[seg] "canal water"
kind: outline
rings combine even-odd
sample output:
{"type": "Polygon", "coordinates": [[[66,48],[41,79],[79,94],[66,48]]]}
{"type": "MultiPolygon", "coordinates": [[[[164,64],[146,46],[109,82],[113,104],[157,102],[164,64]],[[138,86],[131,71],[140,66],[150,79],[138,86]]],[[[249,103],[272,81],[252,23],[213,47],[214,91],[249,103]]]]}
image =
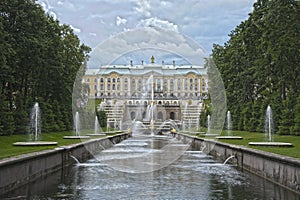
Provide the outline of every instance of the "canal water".
{"type": "Polygon", "coordinates": [[[275,184],[248,173],[237,170],[235,166],[221,163],[216,161],[210,156],[198,150],[191,149],[188,144],[184,144],[172,137],[144,136],[138,137],[133,137],[99,153],[92,159],[84,163],[80,163],[43,178],[15,191],[0,197],[2,199],[45,199],[49,200],[56,199],[85,200],[89,199],[93,200],[106,199],[140,199],[144,200],[163,199],[198,199],[203,200],[214,199],[218,200],[227,199],[234,200],[251,199],[285,199],[289,200],[300,199],[296,194],[275,184]]]}

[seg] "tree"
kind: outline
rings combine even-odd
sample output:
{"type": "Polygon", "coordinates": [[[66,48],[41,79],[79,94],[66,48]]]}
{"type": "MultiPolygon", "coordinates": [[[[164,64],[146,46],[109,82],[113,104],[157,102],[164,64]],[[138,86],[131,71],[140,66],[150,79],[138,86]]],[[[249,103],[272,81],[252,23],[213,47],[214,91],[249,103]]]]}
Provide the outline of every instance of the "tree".
{"type": "MultiPolygon", "coordinates": [[[[41,7],[33,0],[1,0],[0,6],[0,98],[3,98],[0,119],[3,122],[7,120],[14,122],[16,128],[6,127],[10,132],[21,133],[26,133],[26,119],[29,115],[29,109],[37,100],[42,108],[43,115],[44,131],[57,131],[70,129],[72,122],[72,118],[70,114],[72,111],[72,93],[73,85],[77,72],[86,60],[90,48],[82,44],[71,28],[67,25],[62,25],[44,12],[41,7]]],[[[84,73],[84,70],[80,73],[84,73]]]]}
{"type": "Polygon", "coordinates": [[[228,98],[228,106],[238,120],[233,127],[240,129],[253,130],[257,127],[256,130],[261,129],[263,124],[263,118],[266,107],[268,104],[272,105],[274,115],[275,129],[282,133],[290,133],[290,128],[295,123],[293,118],[298,116],[289,113],[293,112],[296,103],[296,98],[299,94],[300,74],[299,62],[300,64],[299,50],[300,42],[298,36],[300,28],[298,21],[300,17],[300,2],[293,0],[288,1],[276,0],[258,0],[254,5],[253,12],[249,14],[249,18],[237,26],[229,35],[230,39],[223,46],[219,45],[214,45],[212,52],[212,56],[221,74],[226,90],[226,94],[228,98]],[[261,115],[259,122],[256,120],[259,119],[257,112],[261,115]],[[258,104],[262,104],[260,109],[258,104]],[[251,112],[251,107],[255,110],[251,112]]]}
{"type": "Polygon", "coordinates": [[[294,121],[294,126],[292,128],[292,133],[296,135],[300,135],[300,94],[297,99],[294,111],[294,116],[295,114],[294,121]]]}
{"type": "Polygon", "coordinates": [[[96,112],[99,122],[99,124],[102,129],[107,127],[107,116],[105,112],[106,111],[102,111],[100,110],[96,112]]]}

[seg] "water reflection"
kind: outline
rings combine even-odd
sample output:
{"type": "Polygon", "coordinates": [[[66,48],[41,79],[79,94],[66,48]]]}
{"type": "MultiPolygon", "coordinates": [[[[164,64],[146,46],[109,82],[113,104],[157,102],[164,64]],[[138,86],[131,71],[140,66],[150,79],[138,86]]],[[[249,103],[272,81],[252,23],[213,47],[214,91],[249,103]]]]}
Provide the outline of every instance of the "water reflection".
{"type": "MultiPolygon", "coordinates": [[[[85,163],[71,167],[44,179],[26,186],[25,188],[6,195],[6,197],[12,197],[25,196],[29,199],[98,199],[141,199],[145,200],[150,199],[239,199],[298,199],[296,194],[251,174],[246,173],[242,173],[232,166],[228,165],[224,165],[213,160],[212,157],[200,151],[195,151],[187,150],[178,159],[167,166],[147,173],[129,173],[124,170],[115,170],[116,159],[120,165],[119,169],[127,167],[129,172],[134,166],[129,164],[125,160],[134,162],[143,161],[144,163],[146,157],[150,155],[152,159],[147,159],[148,164],[154,168],[161,165],[163,161],[161,157],[157,158],[158,155],[163,155],[167,161],[166,156],[171,156],[170,152],[162,154],[160,154],[166,145],[170,145],[165,151],[174,150],[174,145],[181,150],[184,145],[169,138],[143,138],[132,138],[100,153],[93,159],[85,163]]],[[[138,169],[147,165],[139,164],[138,169]]]]}

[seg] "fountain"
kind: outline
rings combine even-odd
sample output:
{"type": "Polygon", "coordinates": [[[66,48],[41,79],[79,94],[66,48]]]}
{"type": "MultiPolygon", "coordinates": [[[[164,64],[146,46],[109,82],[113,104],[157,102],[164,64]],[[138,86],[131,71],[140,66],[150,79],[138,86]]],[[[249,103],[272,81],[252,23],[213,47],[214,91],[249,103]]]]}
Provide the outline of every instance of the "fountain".
{"type": "Polygon", "coordinates": [[[237,159],[235,155],[233,155],[229,156],[224,162],[223,165],[227,164],[229,161],[229,160],[233,159],[237,159]]]}
{"type": "Polygon", "coordinates": [[[80,124],[80,117],[79,112],[77,112],[75,113],[74,122],[74,127],[75,135],[71,136],[65,136],[62,138],[67,139],[86,139],[91,137],[88,136],[81,136],[80,133],[81,129],[80,124]]]}
{"type": "Polygon", "coordinates": [[[28,142],[17,142],[12,145],[19,146],[44,146],[53,145],[57,145],[57,142],[45,141],[40,141],[41,129],[41,114],[39,104],[36,102],[32,109],[30,117],[30,121],[29,130],[30,141],[28,142]]]}
{"type": "Polygon", "coordinates": [[[271,108],[269,104],[266,111],[265,120],[265,131],[268,142],[272,142],[273,140],[273,113],[271,108]]]}
{"type": "Polygon", "coordinates": [[[231,136],[231,130],[232,126],[231,119],[231,114],[229,110],[227,113],[227,136],[231,136]]]}
{"type": "Polygon", "coordinates": [[[209,114],[207,117],[207,134],[210,134],[211,122],[211,118],[209,114]]]}
{"type": "Polygon", "coordinates": [[[232,136],[231,132],[232,126],[231,115],[230,111],[227,111],[227,116],[226,114],[227,122],[226,121],[227,129],[227,136],[217,136],[216,139],[244,139],[240,136],[232,136]]]}
{"type": "Polygon", "coordinates": [[[270,105],[269,104],[266,110],[265,119],[265,133],[267,140],[267,142],[250,142],[247,144],[254,146],[268,146],[285,147],[291,147],[293,146],[292,143],[278,142],[274,142],[273,135],[274,130],[273,119],[273,115],[272,110],[270,105]]]}
{"type": "Polygon", "coordinates": [[[106,134],[102,133],[101,134],[101,129],[97,115],[95,117],[94,130],[94,134],[87,134],[87,136],[106,136],[106,134]]]}
{"type": "Polygon", "coordinates": [[[207,132],[203,134],[200,135],[211,137],[214,137],[218,135],[216,134],[211,133],[211,116],[209,115],[207,115],[207,132]]]}

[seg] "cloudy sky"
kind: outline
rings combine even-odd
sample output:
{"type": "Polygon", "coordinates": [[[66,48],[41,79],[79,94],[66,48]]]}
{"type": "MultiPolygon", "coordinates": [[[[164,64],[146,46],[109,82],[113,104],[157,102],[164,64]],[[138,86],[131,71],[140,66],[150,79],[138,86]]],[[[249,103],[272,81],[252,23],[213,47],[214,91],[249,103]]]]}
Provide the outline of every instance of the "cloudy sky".
{"type": "Polygon", "coordinates": [[[182,34],[203,48],[206,52],[210,53],[214,43],[222,44],[228,40],[228,34],[242,21],[248,18],[248,13],[252,12],[252,6],[255,0],[150,0],[56,0],[39,0],[38,2],[43,6],[45,10],[56,18],[62,23],[70,24],[83,43],[95,49],[106,41],[128,32],[128,34],[135,38],[133,30],[145,27],[156,27],[182,34]]]}

